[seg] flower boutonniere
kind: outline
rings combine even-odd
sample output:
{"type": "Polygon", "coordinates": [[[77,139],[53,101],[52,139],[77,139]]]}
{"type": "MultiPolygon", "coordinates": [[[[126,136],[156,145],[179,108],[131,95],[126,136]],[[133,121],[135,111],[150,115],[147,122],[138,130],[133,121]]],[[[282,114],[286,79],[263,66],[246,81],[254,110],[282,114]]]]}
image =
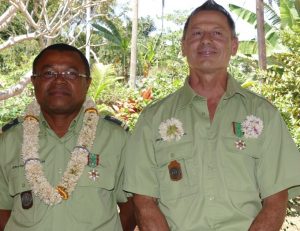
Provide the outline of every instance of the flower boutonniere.
{"type": "Polygon", "coordinates": [[[176,141],[180,140],[184,133],[182,122],[177,119],[173,118],[170,118],[160,124],[159,128],[159,132],[163,141],[170,141],[174,140],[176,141]]]}
{"type": "Polygon", "coordinates": [[[242,122],[242,129],[245,138],[258,138],[258,136],[262,133],[263,127],[263,121],[259,118],[253,115],[249,115],[251,116],[247,116],[245,121],[242,122]]]}

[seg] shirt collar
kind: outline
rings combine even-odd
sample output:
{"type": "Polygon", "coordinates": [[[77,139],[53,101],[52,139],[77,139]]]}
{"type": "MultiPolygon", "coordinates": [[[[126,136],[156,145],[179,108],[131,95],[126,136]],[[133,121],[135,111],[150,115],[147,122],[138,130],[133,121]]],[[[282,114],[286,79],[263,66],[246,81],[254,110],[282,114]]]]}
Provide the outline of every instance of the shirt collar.
{"type": "MultiPolygon", "coordinates": [[[[81,121],[83,121],[84,111],[83,107],[82,107],[78,114],[73,120],[71,123],[67,133],[73,132],[78,133],[79,133],[81,129],[82,123],[78,122],[81,121]]],[[[51,129],[42,113],[40,113],[39,119],[41,124],[43,125],[41,131],[45,133],[47,129],[51,129]]]]}
{"type": "Polygon", "coordinates": [[[236,94],[239,94],[245,97],[245,91],[247,91],[243,88],[241,86],[236,79],[234,79],[229,73],[227,83],[227,87],[226,91],[224,95],[224,99],[228,99],[232,97],[236,94]]]}
{"type": "MultiPolygon", "coordinates": [[[[189,77],[187,77],[185,81],[184,86],[178,91],[180,91],[179,96],[179,108],[184,107],[190,104],[194,98],[195,97],[202,97],[198,95],[197,94],[191,87],[189,83],[189,77]]],[[[241,94],[239,95],[245,96],[245,89],[241,87],[241,86],[229,73],[227,83],[227,88],[225,93],[224,94],[224,99],[228,99],[232,97],[236,94],[241,94]]]]}
{"type": "Polygon", "coordinates": [[[192,101],[194,97],[198,96],[195,92],[191,87],[189,84],[189,77],[187,77],[185,81],[184,85],[179,91],[179,105],[178,103],[179,108],[185,107],[185,106],[189,105],[192,101]]]}

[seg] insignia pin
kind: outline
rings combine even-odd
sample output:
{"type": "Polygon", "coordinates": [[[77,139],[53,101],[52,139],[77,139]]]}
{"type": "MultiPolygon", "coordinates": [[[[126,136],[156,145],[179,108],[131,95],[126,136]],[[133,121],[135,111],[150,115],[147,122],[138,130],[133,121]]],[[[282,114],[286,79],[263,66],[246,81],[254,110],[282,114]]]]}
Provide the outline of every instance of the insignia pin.
{"type": "Polygon", "coordinates": [[[244,141],[242,140],[237,140],[235,143],[236,148],[239,150],[244,150],[246,147],[246,145],[244,141]]]}
{"type": "Polygon", "coordinates": [[[176,181],[178,181],[182,179],[182,172],[180,163],[175,160],[173,162],[172,160],[168,166],[169,172],[169,173],[171,180],[176,181]]]}
{"type": "Polygon", "coordinates": [[[88,172],[89,176],[89,179],[94,180],[92,181],[96,181],[99,177],[99,174],[97,170],[96,169],[92,169],[92,170],[88,172]]]}
{"type": "Polygon", "coordinates": [[[22,208],[25,209],[29,209],[31,208],[33,204],[33,200],[32,193],[31,191],[26,191],[21,193],[21,198],[22,208]]]}

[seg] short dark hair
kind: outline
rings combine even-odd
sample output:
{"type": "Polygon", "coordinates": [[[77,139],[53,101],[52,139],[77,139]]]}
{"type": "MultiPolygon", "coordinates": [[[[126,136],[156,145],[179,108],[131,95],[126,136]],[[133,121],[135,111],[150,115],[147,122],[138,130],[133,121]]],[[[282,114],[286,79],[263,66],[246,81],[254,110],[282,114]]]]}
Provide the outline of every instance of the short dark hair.
{"type": "Polygon", "coordinates": [[[85,67],[85,69],[87,77],[90,77],[90,66],[85,56],[80,50],[73,46],[66,44],[62,43],[58,43],[49,46],[43,49],[35,58],[32,65],[33,72],[34,74],[36,70],[36,66],[38,62],[43,56],[46,51],[48,51],[53,50],[62,52],[67,51],[69,51],[77,53],[80,57],[85,67]]]}
{"type": "Polygon", "coordinates": [[[222,6],[218,4],[213,0],[207,0],[206,2],[197,8],[190,14],[185,23],[183,33],[182,39],[184,39],[186,34],[187,30],[191,17],[197,14],[202,11],[216,11],[221,13],[226,16],[228,23],[231,29],[232,33],[233,36],[236,37],[235,24],[229,12],[222,6]]]}

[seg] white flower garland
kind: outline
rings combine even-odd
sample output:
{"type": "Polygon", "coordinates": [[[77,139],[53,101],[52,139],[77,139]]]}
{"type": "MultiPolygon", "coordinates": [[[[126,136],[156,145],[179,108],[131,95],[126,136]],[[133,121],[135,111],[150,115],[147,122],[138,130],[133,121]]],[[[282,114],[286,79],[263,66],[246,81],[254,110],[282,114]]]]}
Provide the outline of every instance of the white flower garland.
{"type": "Polygon", "coordinates": [[[165,122],[161,122],[160,126],[159,127],[159,132],[163,141],[170,141],[175,140],[177,141],[181,139],[181,138],[184,134],[183,125],[182,127],[182,122],[175,118],[169,118],[171,119],[167,119],[165,122]]]}
{"type": "Polygon", "coordinates": [[[258,138],[258,136],[262,133],[263,127],[263,121],[259,118],[253,115],[248,115],[250,116],[247,116],[245,121],[243,122],[242,123],[242,130],[244,133],[244,137],[247,138],[258,138]]]}
{"type": "Polygon", "coordinates": [[[78,137],[77,145],[72,152],[70,160],[60,182],[56,188],[52,187],[46,178],[44,174],[38,152],[39,148],[39,124],[38,117],[40,113],[40,108],[37,102],[33,101],[27,108],[25,118],[23,124],[23,142],[21,154],[25,167],[26,178],[31,186],[33,193],[48,205],[54,205],[60,203],[64,199],[68,199],[68,198],[74,190],[77,183],[84,170],[84,169],[87,164],[89,151],[92,147],[96,132],[98,120],[98,114],[93,101],[89,99],[85,101],[83,106],[85,111],[83,122],[83,126],[78,137]]]}

